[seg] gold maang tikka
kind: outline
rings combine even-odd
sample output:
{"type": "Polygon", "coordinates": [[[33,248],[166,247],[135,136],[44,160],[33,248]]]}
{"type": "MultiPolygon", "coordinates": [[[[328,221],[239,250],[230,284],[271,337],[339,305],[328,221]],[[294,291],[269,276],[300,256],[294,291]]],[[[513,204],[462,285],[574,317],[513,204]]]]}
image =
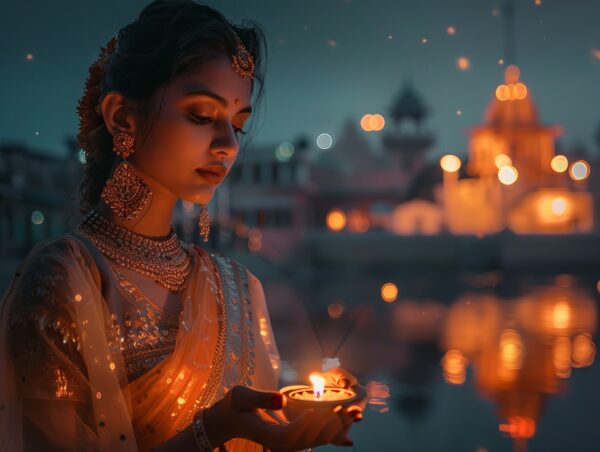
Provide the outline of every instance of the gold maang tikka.
{"type": "Polygon", "coordinates": [[[136,175],[135,171],[127,159],[134,151],[134,138],[126,132],[119,132],[113,138],[113,150],[117,155],[122,157],[123,161],[117,166],[111,178],[107,180],[104,188],[101,194],[102,199],[121,220],[130,220],[135,218],[149,202],[153,193],[150,188],[143,179],[136,175]]]}
{"type": "Polygon", "coordinates": [[[237,34],[235,34],[236,42],[236,53],[232,57],[232,67],[242,78],[247,79],[252,79],[254,75],[255,64],[252,55],[248,51],[237,34]]]}

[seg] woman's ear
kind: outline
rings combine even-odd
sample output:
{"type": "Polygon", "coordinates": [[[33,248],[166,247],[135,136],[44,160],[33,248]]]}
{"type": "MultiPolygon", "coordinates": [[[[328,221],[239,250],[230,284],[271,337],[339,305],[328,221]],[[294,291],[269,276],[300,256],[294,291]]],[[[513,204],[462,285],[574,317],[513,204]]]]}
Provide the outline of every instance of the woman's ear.
{"type": "Polygon", "coordinates": [[[116,91],[110,91],[103,97],[100,107],[108,131],[113,136],[120,132],[125,132],[135,137],[137,123],[136,110],[134,107],[134,103],[126,98],[120,93],[116,91]]]}

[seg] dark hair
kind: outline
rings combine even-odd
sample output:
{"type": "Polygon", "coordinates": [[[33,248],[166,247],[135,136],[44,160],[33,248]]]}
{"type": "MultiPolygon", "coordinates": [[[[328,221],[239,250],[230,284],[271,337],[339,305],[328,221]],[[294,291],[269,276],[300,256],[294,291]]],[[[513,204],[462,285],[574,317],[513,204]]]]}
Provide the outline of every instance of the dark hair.
{"type": "Polygon", "coordinates": [[[256,22],[246,21],[240,26],[234,26],[217,10],[191,0],[155,0],[144,8],[137,19],[123,28],[101,50],[100,57],[90,66],[84,94],[79,101],[78,108],[80,120],[78,142],[85,154],[84,177],[80,187],[80,209],[83,214],[95,206],[117,157],[112,150],[112,137],[105,126],[103,118],[96,110],[99,101],[108,91],[117,91],[126,97],[139,102],[145,134],[144,140],[151,130],[149,100],[159,89],[174,78],[199,68],[202,64],[225,55],[231,57],[236,51],[236,33],[254,60],[255,68],[252,89],[255,104],[261,103],[264,96],[264,78],[266,51],[266,41],[264,31],[256,22]]]}

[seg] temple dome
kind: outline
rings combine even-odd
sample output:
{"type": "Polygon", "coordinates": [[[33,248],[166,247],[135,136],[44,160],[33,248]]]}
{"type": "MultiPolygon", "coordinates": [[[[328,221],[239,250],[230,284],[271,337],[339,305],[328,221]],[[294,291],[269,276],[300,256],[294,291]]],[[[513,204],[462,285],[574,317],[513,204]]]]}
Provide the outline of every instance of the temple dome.
{"type": "Polygon", "coordinates": [[[519,80],[520,72],[517,66],[512,65],[507,67],[505,74],[505,83],[500,85],[496,89],[495,94],[487,109],[485,117],[485,122],[486,126],[495,127],[518,127],[539,126],[539,121],[536,108],[526,85],[519,80]]]}
{"type": "Polygon", "coordinates": [[[427,116],[428,110],[421,97],[410,82],[406,82],[393,103],[390,114],[392,118],[395,122],[398,122],[405,118],[409,118],[417,122],[419,122],[427,116]]]}

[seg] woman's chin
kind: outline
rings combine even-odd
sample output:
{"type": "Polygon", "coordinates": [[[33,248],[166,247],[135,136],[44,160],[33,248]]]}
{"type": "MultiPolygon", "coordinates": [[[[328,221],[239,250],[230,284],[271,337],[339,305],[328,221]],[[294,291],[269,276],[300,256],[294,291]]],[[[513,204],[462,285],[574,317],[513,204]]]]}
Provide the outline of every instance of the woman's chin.
{"type": "Polygon", "coordinates": [[[210,189],[212,190],[208,190],[201,192],[191,193],[185,196],[181,196],[179,197],[182,201],[197,204],[207,204],[211,201],[214,196],[214,189],[210,189]]]}

